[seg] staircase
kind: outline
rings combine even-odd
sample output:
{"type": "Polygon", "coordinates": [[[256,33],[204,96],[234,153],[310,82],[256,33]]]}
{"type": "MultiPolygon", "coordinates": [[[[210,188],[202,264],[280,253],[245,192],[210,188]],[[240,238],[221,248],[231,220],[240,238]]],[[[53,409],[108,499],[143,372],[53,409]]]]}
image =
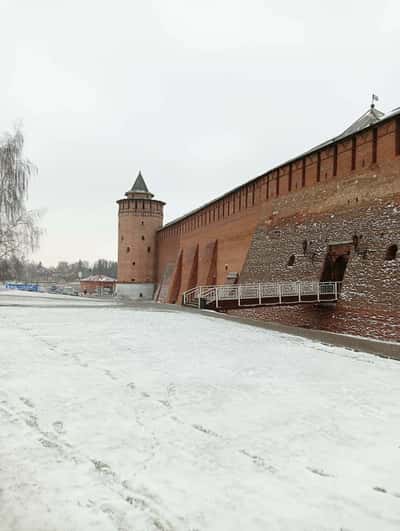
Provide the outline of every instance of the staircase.
{"type": "Polygon", "coordinates": [[[183,305],[197,308],[218,310],[244,307],[267,306],[276,306],[280,305],[331,302],[337,301],[340,291],[340,282],[301,281],[296,282],[273,282],[253,284],[246,284],[211,286],[198,286],[183,293],[183,305]]]}

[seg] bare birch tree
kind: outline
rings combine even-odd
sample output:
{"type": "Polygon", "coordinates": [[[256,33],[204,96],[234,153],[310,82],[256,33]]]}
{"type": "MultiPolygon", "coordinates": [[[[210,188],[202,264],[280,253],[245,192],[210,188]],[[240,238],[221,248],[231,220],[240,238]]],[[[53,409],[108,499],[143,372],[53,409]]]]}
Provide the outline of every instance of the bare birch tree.
{"type": "Polygon", "coordinates": [[[39,243],[41,231],[38,225],[39,213],[26,210],[26,202],[29,180],[36,171],[36,167],[28,160],[23,158],[23,151],[24,139],[21,131],[18,127],[14,134],[6,134],[0,141],[0,260],[9,258],[13,256],[22,257],[26,252],[35,250],[39,243]]]}

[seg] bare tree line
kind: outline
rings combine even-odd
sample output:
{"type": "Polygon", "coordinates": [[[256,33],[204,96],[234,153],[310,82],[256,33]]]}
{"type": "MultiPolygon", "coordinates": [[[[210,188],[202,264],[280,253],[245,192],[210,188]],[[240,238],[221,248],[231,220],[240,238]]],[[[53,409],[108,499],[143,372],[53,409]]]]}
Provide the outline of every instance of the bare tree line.
{"type": "Polygon", "coordinates": [[[80,260],[73,262],[60,261],[55,267],[46,267],[40,262],[25,261],[14,256],[12,258],[0,260],[0,281],[11,281],[35,283],[36,282],[68,282],[77,281],[80,277],[84,278],[88,276],[97,274],[104,275],[116,278],[117,272],[117,262],[104,259],[97,260],[93,263],[84,260],[80,260]]]}
{"type": "Polygon", "coordinates": [[[13,134],[7,133],[0,140],[0,261],[9,260],[13,257],[20,260],[26,253],[33,251],[38,248],[41,231],[38,222],[40,216],[37,211],[29,211],[26,207],[26,200],[30,178],[37,173],[36,167],[27,159],[23,158],[24,139],[21,130],[17,128],[13,134]]]}

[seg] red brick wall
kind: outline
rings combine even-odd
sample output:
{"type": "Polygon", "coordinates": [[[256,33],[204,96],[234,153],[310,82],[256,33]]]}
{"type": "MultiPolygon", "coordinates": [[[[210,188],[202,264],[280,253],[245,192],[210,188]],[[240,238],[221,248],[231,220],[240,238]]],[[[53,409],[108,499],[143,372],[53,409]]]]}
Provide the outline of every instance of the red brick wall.
{"type": "Polygon", "coordinates": [[[98,288],[115,290],[115,282],[107,282],[93,281],[89,281],[81,280],[80,283],[80,290],[82,293],[85,292],[91,294],[96,293],[98,288]]]}
{"type": "MultiPolygon", "coordinates": [[[[251,240],[252,236],[260,218],[260,205],[250,206],[243,211],[236,210],[234,215],[231,199],[228,216],[228,199],[224,208],[220,204],[220,220],[208,222],[208,211],[203,212],[202,219],[196,220],[196,228],[180,234],[173,234],[163,240],[163,230],[158,236],[159,262],[158,261],[159,282],[166,282],[165,271],[171,268],[171,264],[176,266],[178,255],[182,250],[182,275],[178,298],[179,301],[183,292],[191,287],[190,278],[197,247],[198,247],[198,264],[197,277],[199,285],[204,285],[208,283],[210,270],[213,265],[214,248],[217,240],[218,250],[216,260],[216,283],[223,284],[229,272],[240,272],[243,266],[251,240]]],[[[169,282],[172,282],[172,275],[169,275],[169,282]]],[[[170,297],[166,297],[168,301],[173,302],[170,297]]]]}
{"type": "MultiPolygon", "coordinates": [[[[350,246],[351,251],[343,282],[340,302],[335,306],[324,308],[316,305],[279,308],[265,308],[232,311],[240,314],[302,326],[400,340],[400,301],[397,296],[400,291],[400,258],[389,261],[385,260],[387,248],[396,243],[400,250],[400,192],[399,179],[394,180],[399,192],[384,201],[379,196],[373,201],[361,201],[363,191],[383,191],[378,187],[373,188],[375,177],[365,177],[355,190],[361,197],[356,205],[348,187],[334,193],[331,186],[324,188],[329,194],[329,204],[336,196],[337,204],[334,214],[327,212],[306,213],[295,221],[291,217],[273,224],[261,224],[255,232],[246,263],[241,274],[241,282],[249,282],[320,279],[329,244],[333,242],[356,242],[350,246]],[[295,265],[289,265],[289,258],[295,255],[295,265]],[[307,241],[307,251],[303,247],[303,241],[307,241]],[[351,204],[346,204],[347,197],[351,204]]],[[[382,179],[390,192],[394,183],[390,178],[382,179]]],[[[312,203],[317,197],[309,198],[309,210],[316,210],[312,203]]]]}
{"type": "MultiPolygon", "coordinates": [[[[361,244],[369,246],[366,259],[352,254],[346,274],[347,286],[334,318],[325,320],[311,309],[263,310],[265,315],[281,315],[283,319],[291,319],[290,324],[299,323],[308,314],[311,320],[306,322],[305,326],[329,326],[335,322],[345,329],[346,319],[355,323],[363,313],[360,300],[346,295],[360,282],[373,287],[368,296],[368,304],[381,322],[389,315],[397,315],[397,303],[387,306],[390,294],[384,288],[393,282],[398,290],[399,271],[388,269],[381,259],[386,244],[398,237],[399,231],[397,208],[400,204],[400,158],[395,151],[395,119],[379,124],[377,138],[377,162],[373,164],[373,134],[371,128],[356,135],[356,168],[352,170],[352,149],[353,141],[351,137],[302,157],[264,174],[180,220],[158,231],[158,281],[163,290],[165,300],[171,300],[170,293],[174,281],[174,300],[179,301],[181,294],[193,284],[194,261],[198,247],[197,281],[199,285],[209,283],[213,251],[216,241],[218,252],[214,258],[217,284],[224,284],[229,271],[241,273],[240,282],[250,281],[319,278],[328,240],[352,238],[355,234],[362,236],[361,244]],[[312,242],[308,253],[314,253],[313,261],[302,254],[302,243],[304,239],[312,242]],[[290,254],[298,255],[295,268],[288,270],[286,265],[290,254]],[[179,255],[181,260],[178,288],[176,270],[179,255]],[[350,319],[350,313],[356,317],[350,319]]],[[[391,332],[385,332],[387,337],[392,337],[391,332]]],[[[370,330],[380,329],[371,325],[370,330]]]]}

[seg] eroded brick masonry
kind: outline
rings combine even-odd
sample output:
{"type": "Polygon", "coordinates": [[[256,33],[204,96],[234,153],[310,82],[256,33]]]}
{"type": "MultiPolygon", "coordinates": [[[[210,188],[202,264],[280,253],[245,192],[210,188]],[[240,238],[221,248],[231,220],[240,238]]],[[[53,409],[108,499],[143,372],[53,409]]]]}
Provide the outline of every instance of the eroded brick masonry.
{"type": "Polygon", "coordinates": [[[222,284],[235,282],[246,283],[287,280],[334,280],[337,273],[343,281],[339,303],[330,306],[314,305],[258,308],[230,311],[258,319],[276,320],[288,324],[400,341],[400,252],[400,108],[385,116],[372,107],[341,135],[249,181],[211,202],[162,227],[162,203],[153,200],[151,194],[146,196],[150,215],[145,217],[141,193],[149,193],[146,189],[132,195],[131,216],[126,209],[126,199],[120,201],[120,223],[119,282],[124,284],[149,282],[150,291],[158,302],[180,303],[183,292],[198,285],[222,284]],[[144,231],[154,253],[150,257],[139,236],[144,231]],[[132,242],[127,253],[126,241],[132,242]]]}

